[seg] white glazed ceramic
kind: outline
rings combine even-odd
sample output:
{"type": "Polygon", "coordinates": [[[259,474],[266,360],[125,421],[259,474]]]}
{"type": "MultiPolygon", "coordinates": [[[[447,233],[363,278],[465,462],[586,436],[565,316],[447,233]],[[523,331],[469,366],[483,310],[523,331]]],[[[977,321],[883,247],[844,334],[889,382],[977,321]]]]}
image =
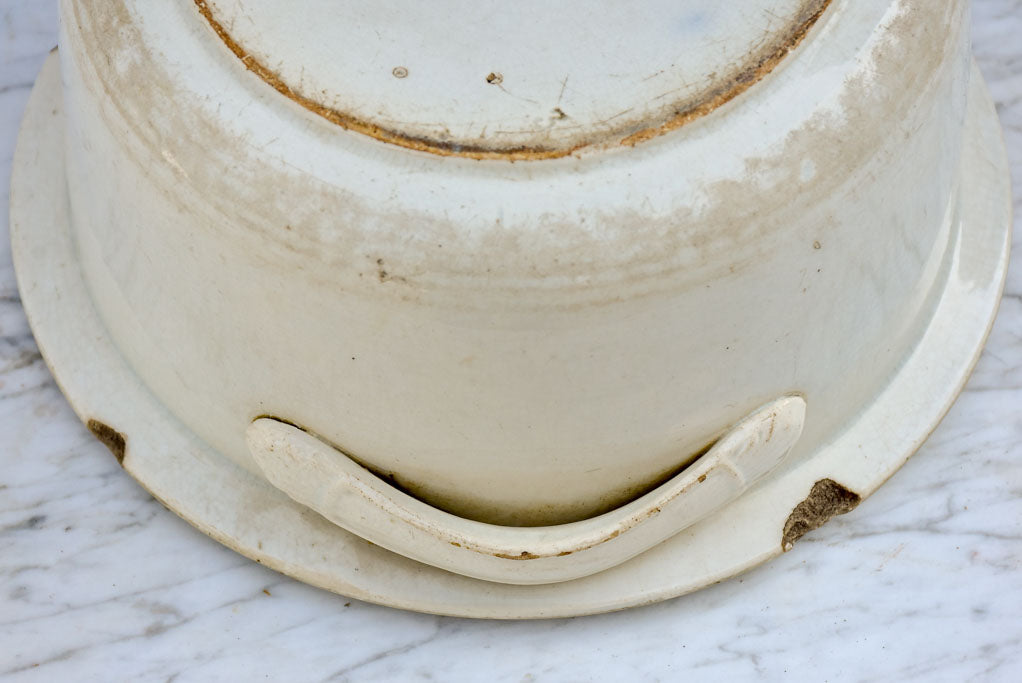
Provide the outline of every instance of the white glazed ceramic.
{"type": "MultiPolygon", "coordinates": [[[[313,431],[417,495],[457,514],[498,523],[560,523],[602,512],[648,489],[755,407],[786,393],[801,392],[810,404],[802,453],[829,437],[883,387],[928,320],[946,268],[969,60],[964,4],[874,1],[837,3],[822,15],[798,51],[727,107],[639,145],[579,150],[578,156],[525,162],[468,159],[415,151],[343,129],[270,88],[228,50],[193,3],[65,3],[61,58],[67,86],[69,187],[82,266],[98,310],[123,354],[167,407],[227,457],[258,473],[244,441],[248,424],[258,415],[275,415],[313,431]]],[[[380,91],[413,84],[420,69],[406,57],[389,59],[386,41],[378,50],[380,91]],[[410,70],[407,79],[394,78],[390,61],[410,70]]],[[[475,86],[491,98],[511,99],[484,78],[496,69],[510,89],[515,66],[484,63],[475,86]]],[[[441,72],[430,80],[434,100],[458,113],[441,72]]],[[[301,66],[331,79],[340,55],[301,66]]],[[[321,3],[310,4],[327,17],[304,25],[345,25],[321,3]]],[[[470,3],[453,3],[433,21],[459,15],[470,3]]],[[[524,9],[495,3],[490,11],[518,16],[524,9]]],[[[333,3],[365,24],[359,6],[333,3]]],[[[689,7],[711,13],[712,2],[689,7]]]]}
{"type": "Polygon", "coordinates": [[[550,616],[612,609],[678,594],[754,565],[830,514],[846,510],[889,476],[940,418],[978,353],[1001,287],[1008,226],[1004,167],[989,106],[969,65],[966,4],[882,0],[762,3],[737,11],[705,2],[657,3],[650,17],[488,3],[447,3],[430,13],[333,3],[95,3],[64,0],[62,44],[64,160],[44,155],[40,121],[20,147],[11,220],[23,296],[43,351],[78,411],[151,491],[206,532],[284,571],[340,592],[403,607],[477,616],[550,616]],[[734,455],[739,434],[759,434],[756,410],[791,395],[802,404],[790,441],[752,450],[755,475],[704,493],[690,483],[734,455]],[[68,179],[69,215],[56,195],[24,196],[37,167],[68,179]],[[68,242],[60,268],[38,250],[35,223],[68,242]],[[368,545],[298,503],[383,546],[447,570],[435,569],[368,545]],[[666,513],[653,501],[674,491],[685,513],[666,513]],[[449,35],[451,15],[464,23],[442,49],[432,36],[449,35]],[[563,583],[509,587],[451,573],[510,583],[563,583]]]}
{"type": "Polygon", "coordinates": [[[923,336],[886,387],[840,435],[710,516],[624,564],[582,579],[545,585],[517,586],[476,580],[403,558],[335,526],[265,481],[238,468],[170,414],[128,365],[99,318],[83,282],[72,235],[64,177],[63,110],[57,61],[51,58],[38,81],[19,142],[12,185],[12,241],[22,298],[40,348],[77,413],[109,446],[124,468],[159,499],[205,533],[262,563],[316,585],[357,598],[414,610],[476,617],[523,618],[567,616],[619,609],[679,595],[741,572],[789,548],[785,539],[801,532],[797,524],[816,508],[817,522],[854,504],[854,498],[833,496],[835,480],[859,496],[870,495],[917,448],[957,395],[980,349],[998,302],[1006,267],[1010,214],[1006,161],[996,115],[976,72],[971,80],[959,206],[947,284],[923,336]]]}

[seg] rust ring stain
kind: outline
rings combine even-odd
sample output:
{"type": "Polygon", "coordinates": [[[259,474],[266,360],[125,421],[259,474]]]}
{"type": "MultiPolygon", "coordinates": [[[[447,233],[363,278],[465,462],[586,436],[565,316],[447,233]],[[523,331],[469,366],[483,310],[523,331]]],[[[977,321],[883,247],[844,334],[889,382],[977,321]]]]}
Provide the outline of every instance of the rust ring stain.
{"type": "Polygon", "coordinates": [[[294,101],[306,109],[343,128],[364,134],[381,141],[409,149],[445,156],[512,161],[551,159],[565,157],[581,149],[599,144],[607,148],[614,145],[632,146],[674,130],[715,110],[743,93],[766,76],[793,50],[799,45],[830,4],[832,0],[807,0],[788,29],[755,55],[751,55],[748,63],[721,83],[691,99],[679,104],[665,119],[651,125],[646,122],[627,124],[595,137],[561,147],[536,145],[492,146],[477,144],[464,144],[411,135],[375,124],[326,106],[298,92],[280,78],[278,74],[261,63],[236,41],[214,15],[207,0],[193,0],[199,12],[230,51],[252,72],[282,95],[294,101]]]}

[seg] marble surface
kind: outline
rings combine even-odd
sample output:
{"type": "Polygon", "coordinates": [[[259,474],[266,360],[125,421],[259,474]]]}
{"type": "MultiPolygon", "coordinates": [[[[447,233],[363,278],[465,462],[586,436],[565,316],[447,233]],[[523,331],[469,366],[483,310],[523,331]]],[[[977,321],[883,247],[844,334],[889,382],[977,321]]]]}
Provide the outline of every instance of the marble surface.
{"type": "MultiPolygon", "coordinates": [[[[167,511],[135,484],[77,420],[54,384],[34,344],[18,299],[7,237],[7,190],[16,129],[34,77],[56,39],[56,0],[0,0],[0,364],[0,681],[125,680],[495,680],[500,681],[669,680],[693,674],[702,681],[730,677],[803,680],[1022,680],[1022,220],[1017,220],[1014,263],[990,342],[964,394],[918,455],[860,508],[802,539],[793,551],[750,573],[677,600],[611,615],[541,622],[483,622],[406,613],[346,599],[297,583],[221,547],[167,511]]],[[[1013,164],[1017,216],[1022,210],[1022,0],[974,0],[975,52],[999,108],[1013,164]]]]}

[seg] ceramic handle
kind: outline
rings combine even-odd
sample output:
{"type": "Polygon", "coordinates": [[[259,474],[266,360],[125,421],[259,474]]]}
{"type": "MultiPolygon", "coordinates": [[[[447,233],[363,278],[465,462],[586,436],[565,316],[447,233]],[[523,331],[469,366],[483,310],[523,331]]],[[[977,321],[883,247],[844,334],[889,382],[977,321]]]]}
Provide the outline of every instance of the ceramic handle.
{"type": "Polygon", "coordinates": [[[547,527],[507,527],[473,521],[444,512],[394,488],[342,452],[294,426],[271,418],[256,419],[247,431],[248,448],[269,481],[293,499],[313,509],[337,525],[391,551],[449,571],[489,581],[514,584],[554,583],[583,577],[620,564],[685,529],[738,496],[781,463],[801,435],[807,403],[799,396],[784,396],[753,412],[720,438],[707,453],[659,488],[613,511],[583,521],[547,527]]]}

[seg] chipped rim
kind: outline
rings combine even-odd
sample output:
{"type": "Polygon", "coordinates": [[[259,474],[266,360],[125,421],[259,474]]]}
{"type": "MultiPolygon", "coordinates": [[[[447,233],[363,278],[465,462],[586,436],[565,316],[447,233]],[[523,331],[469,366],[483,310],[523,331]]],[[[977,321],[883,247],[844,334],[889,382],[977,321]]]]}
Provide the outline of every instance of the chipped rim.
{"type": "Polygon", "coordinates": [[[218,454],[169,413],[147,389],[115,347],[93,307],[78,266],[68,220],[66,188],[63,182],[59,63],[54,55],[47,61],[28,104],[14,159],[11,194],[11,244],[23,306],[44,358],[76,413],[120,460],[123,468],[160,502],[207,535],[255,561],[310,584],[360,600],[416,611],[464,617],[517,619],[566,617],[614,611],[672,598],[740,574],[784,552],[784,542],[797,540],[788,526],[800,509],[813,528],[831,514],[847,513],[855,497],[867,498],[919,448],[950,408],[977,361],[993,321],[1006,276],[1012,224],[1007,161],[996,113],[977,69],[973,71],[962,173],[960,230],[953,239],[949,278],[928,328],[895,377],[848,427],[815,453],[773,477],[706,520],[621,565],[592,576],[563,583],[531,586],[496,584],[460,576],[394,554],[334,526],[218,454]],[[827,479],[845,491],[832,506],[816,490],[827,479]],[[960,278],[954,268],[962,263],[973,269],[960,278]]]}
{"type": "Polygon", "coordinates": [[[307,110],[344,129],[363,134],[380,141],[408,149],[444,156],[451,156],[482,160],[526,161],[562,158],[588,148],[630,147],[665,134],[707,115],[741,95],[768,75],[793,51],[798,47],[830,6],[832,0],[806,0],[795,21],[754,54],[722,83],[713,85],[697,95],[677,103],[670,114],[655,121],[623,124],[618,127],[564,146],[521,145],[507,146],[448,141],[407,134],[395,128],[383,126],[328,106],[300,93],[277,73],[255,58],[246,47],[237,42],[227,28],[216,18],[208,0],[193,0],[198,12],[227,49],[251,72],[279,93],[307,110]]]}

